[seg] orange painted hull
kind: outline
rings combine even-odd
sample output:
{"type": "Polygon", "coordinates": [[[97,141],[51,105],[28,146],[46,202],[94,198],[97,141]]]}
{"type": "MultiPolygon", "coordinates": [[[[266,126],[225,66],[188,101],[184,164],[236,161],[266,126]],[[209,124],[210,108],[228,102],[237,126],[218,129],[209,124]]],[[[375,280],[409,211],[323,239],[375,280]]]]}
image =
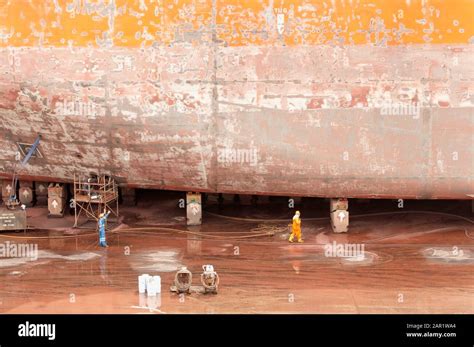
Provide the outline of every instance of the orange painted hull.
{"type": "Polygon", "coordinates": [[[106,1],[92,5],[82,1],[53,1],[9,2],[2,0],[0,8],[0,92],[0,177],[11,176],[19,143],[32,143],[39,132],[43,137],[39,148],[44,158],[35,158],[19,172],[23,180],[70,181],[75,173],[97,171],[110,173],[126,186],[134,187],[213,192],[302,196],[449,199],[473,199],[474,188],[474,71],[472,67],[474,26],[470,17],[473,1],[388,1],[376,0],[262,2],[229,0],[147,1],[106,1]]]}

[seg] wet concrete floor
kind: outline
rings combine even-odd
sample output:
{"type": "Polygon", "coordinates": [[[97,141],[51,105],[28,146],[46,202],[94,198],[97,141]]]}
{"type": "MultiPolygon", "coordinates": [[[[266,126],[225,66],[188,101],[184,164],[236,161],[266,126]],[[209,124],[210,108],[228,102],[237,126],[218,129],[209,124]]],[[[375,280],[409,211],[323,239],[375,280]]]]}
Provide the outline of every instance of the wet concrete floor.
{"type": "Polygon", "coordinates": [[[302,211],[303,244],[288,244],[288,226],[293,212],[284,201],[273,201],[256,207],[228,204],[219,210],[215,205],[206,205],[203,226],[185,227],[185,211],[177,206],[177,195],[164,193],[160,198],[149,197],[134,207],[121,208],[122,223],[108,233],[109,249],[99,249],[95,230],[72,229],[73,219],[69,215],[62,219],[47,219],[45,206],[28,209],[29,224],[43,230],[0,234],[0,245],[24,244],[37,245],[36,257],[0,257],[0,313],[326,313],[474,313],[474,224],[470,201],[406,202],[403,209],[399,209],[396,201],[350,202],[350,231],[346,234],[335,234],[330,230],[327,201],[311,199],[296,207],[302,211]],[[219,294],[202,294],[178,295],[169,291],[177,268],[185,265],[193,274],[193,284],[198,286],[203,264],[212,264],[220,277],[219,294]],[[153,298],[138,294],[137,276],[144,273],[162,276],[162,293],[153,298]],[[181,230],[148,229],[130,230],[151,225],[181,230]],[[247,218],[284,220],[269,222],[244,220],[247,218]],[[243,219],[221,218],[219,214],[243,219]],[[340,249],[348,244],[355,248],[340,249]]]}

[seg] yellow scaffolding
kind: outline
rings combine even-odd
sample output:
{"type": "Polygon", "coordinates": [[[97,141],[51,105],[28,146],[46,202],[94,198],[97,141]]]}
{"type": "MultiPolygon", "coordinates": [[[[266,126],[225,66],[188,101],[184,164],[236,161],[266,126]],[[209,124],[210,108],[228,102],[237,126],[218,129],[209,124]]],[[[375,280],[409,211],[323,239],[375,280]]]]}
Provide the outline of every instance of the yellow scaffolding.
{"type": "Polygon", "coordinates": [[[114,179],[109,176],[105,175],[90,176],[85,179],[74,174],[74,198],[75,220],[74,227],[78,227],[78,221],[83,214],[89,220],[93,220],[96,224],[99,219],[99,215],[105,210],[110,211],[118,220],[119,216],[118,193],[118,187],[114,179]]]}

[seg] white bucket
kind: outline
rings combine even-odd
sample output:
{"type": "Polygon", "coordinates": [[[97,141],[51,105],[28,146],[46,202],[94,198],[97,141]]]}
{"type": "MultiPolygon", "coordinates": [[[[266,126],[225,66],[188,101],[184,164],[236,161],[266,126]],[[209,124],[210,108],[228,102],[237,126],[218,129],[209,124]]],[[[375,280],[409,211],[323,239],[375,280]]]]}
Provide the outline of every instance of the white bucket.
{"type": "Polygon", "coordinates": [[[150,276],[148,274],[144,274],[139,276],[138,277],[138,289],[139,293],[145,293],[147,288],[147,280],[150,276]]]}
{"type": "Polygon", "coordinates": [[[161,293],[161,277],[159,276],[153,276],[154,281],[156,289],[156,293],[161,293]]]}
{"type": "Polygon", "coordinates": [[[156,291],[157,287],[155,281],[153,277],[149,276],[148,278],[147,276],[147,292],[148,296],[156,296],[157,292],[156,291]]]}

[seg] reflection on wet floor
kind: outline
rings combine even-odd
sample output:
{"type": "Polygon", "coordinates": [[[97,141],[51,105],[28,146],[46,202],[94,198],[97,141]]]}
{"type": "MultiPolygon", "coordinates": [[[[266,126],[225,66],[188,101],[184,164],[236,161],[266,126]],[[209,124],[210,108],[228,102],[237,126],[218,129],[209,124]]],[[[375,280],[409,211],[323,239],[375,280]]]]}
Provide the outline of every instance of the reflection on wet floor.
{"type": "Polygon", "coordinates": [[[455,263],[461,263],[474,264],[474,254],[472,250],[465,247],[460,249],[457,245],[452,247],[431,247],[427,248],[422,251],[423,255],[427,258],[434,261],[446,262],[455,263]]]}
{"type": "MultiPolygon", "coordinates": [[[[70,230],[67,217],[61,229],[20,233],[4,233],[0,235],[0,245],[29,244],[37,246],[36,259],[14,256],[0,257],[0,312],[9,313],[292,313],[474,313],[474,224],[469,222],[470,212],[461,202],[438,203],[425,209],[440,213],[383,214],[351,219],[349,234],[332,234],[325,211],[306,205],[302,210],[304,244],[288,244],[290,212],[285,212],[284,207],[239,208],[235,207],[219,210],[214,206],[207,207],[214,215],[205,215],[203,226],[186,227],[184,220],[176,219],[184,214],[171,199],[147,206],[124,208],[124,224],[108,235],[109,249],[99,249],[95,230],[70,230]],[[169,292],[176,270],[185,265],[193,274],[193,284],[198,284],[203,264],[212,264],[220,276],[219,293],[214,295],[193,294],[187,295],[169,292]],[[144,273],[161,276],[161,293],[153,297],[138,293],[137,276],[144,273]],[[281,221],[245,221],[248,217],[256,219],[281,219],[281,221]],[[158,225],[169,229],[146,229],[147,225],[158,225]],[[220,218],[219,213],[239,219],[220,218]],[[464,219],[453,217],[452,213],[462,215],[464,219]]],[[[390,206],[373,207],[363,204],[354,206],[354,214],[390,212],[390,206]]],[[[32,209],[34,225],[48,228],[48,220],[36,209],[32,209]]]]}

